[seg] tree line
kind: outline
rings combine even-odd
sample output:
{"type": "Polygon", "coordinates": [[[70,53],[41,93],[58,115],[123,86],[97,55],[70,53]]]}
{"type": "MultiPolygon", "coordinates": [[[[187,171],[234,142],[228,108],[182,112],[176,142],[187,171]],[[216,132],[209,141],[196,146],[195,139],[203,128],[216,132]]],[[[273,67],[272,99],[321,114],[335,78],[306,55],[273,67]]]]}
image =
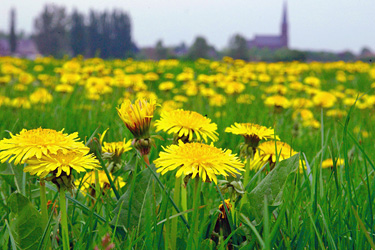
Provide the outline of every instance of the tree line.
{"type": "MultiPolygon", "coordinates": [[[[184,60],[195,60],[199,58],[220,59],[224,56],[229,56],[235,59],[241,59],[247,61],[266,61],[270,62],[277,61],[335,61],[339,60],[350,61],[358,60],[373,61],[373,53],[367,48],[363,48],[362,52],[357,56],[348,51],[341,53],[303,51],[284,48],[276,50],[265,48],[249,48],[246,38],[240,34],[234,34],[229,40],[228,46],[220,51],[208,43],[205,37],[197,36],[190,48],[183,43],[174,47],[167,47],[163,45],[163,41],[159,40],[151,50],[143,49],[139,50],[132,40],[131,33],[131,21],[129,15],[121,10],[105,11],[95,11],[91,9],[87,15],[75,10],[69,15],[64,7],[48,3],[34,21],[34,31],[31,37],[36,43],[39,53],[59,57],[66,55],[74,56],[81,55],[88,57],[115,58],[123,58],[131,56],[140,59],[154,59],[159,60],[163,59],[178,58],[184,60]]],[[[0,39],[8,38],[9,48],[12,54],[16,53],[17,40],[25,36],[22,32],[16,33],[16,13],[14,8],[10,10],[10,28],[8,34],[0,32],[0,39]]]]}
{"type": "Polygon", "coordinates": [[[50,4],[45,6],[41,14],[34,20],[34,33],[33,37],[40,53],[46,55],[61,56],[67,54],[74,56],[79,55],[90,57],[98,56],[102,58],[122,58],[131,55],[136,49],[131,37],[131,21],[128,14],[120,10],[106,11],[100,12],[91,10],[87,16],[75,10],[69,15],[66,11],[65,7],[50,4]]]}

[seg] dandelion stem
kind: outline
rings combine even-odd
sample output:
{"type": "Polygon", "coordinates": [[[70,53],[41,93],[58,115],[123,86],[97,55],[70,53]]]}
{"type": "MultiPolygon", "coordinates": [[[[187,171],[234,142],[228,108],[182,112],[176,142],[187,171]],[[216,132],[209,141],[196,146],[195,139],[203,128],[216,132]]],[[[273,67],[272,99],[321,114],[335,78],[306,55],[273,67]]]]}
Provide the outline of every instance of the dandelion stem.
{"type": "MultiPolygon", "coordinates": [[[[43,227],[47,227],[48,223],[48,214],[47,205],[46,192],[46,188],[44,179],[40,179],[40,195],[41,211],[43,227]]],[[[47,249],[49,249],[51,248],[50,244],[50,240],[48,236],[47,239],[47,249]]]]}
{"type": "MultiPolygon", "coordinates": [[[[187,189],[185,185],[181,188],[181,207],[183,211],[186,211],[188,209],[187,206],[187,189]]],[[[184,219],[187,219],[187,215],[185,213],[184,215],[182,215],[186,218],[184,219]]],[[[182,183],[181,183],[182,185],[184,184],[182,183]]]]}
{"type": "MultiPolygon", "coordinates": [[[[99,175],[98,170],[95,170],[95,198],[97,203],[100,196],[101,192],[101,189],[99,181],[99,175]]],[[[101,207],[97,206],[97,211],[96,211],[99,215],[100,213],[100,208],[101,207]]],[[[93,202],[93,206],[95,203],[96,202],[93,202]]]]}
{"type": "Polygon", "coordinates": [[[65,192],[65,188],[61,187],[59,192],[60,196],[60,203],[61,221],[62,234],[63,244],[63,250],[68,250],[70,249],[69,244],[68,224],[67,221],[67,210],[66,205],[67,205],[66,201],[65,192]]]}
{"type": "MultiPolygon", "coordinates": [[[[172,248],[177,248],[176,244],[178,228],[178,218],[176,218],[172,220],[171,233],[171,244],[172,248]]],[[[174,194],[173,199],[176,204],[179,205],[180,201],[181,191],[181,177],[176,177],[175,184],[174,194]]],[[[176,213],[177,212],[173,213],[176,214],[176,213]]]]}
{"type": "Polygon", "coordinates": [[[148,155],[143,155],[143,158],[146,163],[145,167],[146,165],[146,169],[149,164],[150,166],[150,164],[149,160],[148,155]]]}
{"type": "MultiPolygon", "coordinates": [[[[250,161],[253,160],[253,153],[252,153],[251,157],[247,157],[246,160],[245,167],[244,178],[243,185],[246,187],[248,185],[250,176],[250,161]]],[[[245,195],[243,195],[243,196],[240,203],[240,210],[241,210],[243,205],[245,204],[247,200],[247,196],[245,195]]],[[[254,151],[250,151],[252,152],[254,151]]]]}
{"type": "Polygon", "coordinates": [[[188,241],[188,245],[187,249],[193,249],[192,246],[193,241],[199,242],[198,235],[199,235],[198,228],[198,203],[201,185],[201,180],[197,177],[195,177],[194,193],[193,208],[193,213],[192,220],[193,218],[192,226],[193,230],[190,233],[189,239],[188,241]]]}

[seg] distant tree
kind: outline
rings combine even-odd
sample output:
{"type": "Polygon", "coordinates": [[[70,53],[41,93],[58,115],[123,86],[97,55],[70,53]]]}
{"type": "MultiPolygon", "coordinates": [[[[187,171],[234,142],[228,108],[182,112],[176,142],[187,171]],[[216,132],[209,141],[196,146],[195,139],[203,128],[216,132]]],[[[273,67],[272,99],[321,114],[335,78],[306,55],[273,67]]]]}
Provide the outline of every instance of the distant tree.
{"type": "Polygon", "coordinates": [[[274,54],[274,61],[305,61],[306,59],[306,53],[302,51],[285,49],[278,49],[274,54]]]}
{"type": "Polygon", "coordinates": [[[42,54],[47,55],[60,56],[64,55],[67,51],[68,37],[67,38],[68,33],[67,30],[68,18],[65,11],[65,7],[61,7],[51,4],[47,4],[49,5],[45,5],[43,12],[36,18],[35,23],[35,39],[38,49],[42,54]]]}
{"type": "Polygon", "coordinates": [[[370,48],[366,47],[363,47],[360,53],[360,56],[365,56],[372,53],[370,48]]]}
{"type": "Polygon", "coordinates": [[[340,60],[347,61],[353,61],[357,58],[356,57],[352,52],[348,51],[344,51],[344,52],[338,54],[338,55],[340,59],[340,60]]]}
{"type": "Polygon", "coordinates": [[[110,23],[111,23],[110,35],[111,51],[110,56],[117,58],[122,58],[127,56],[131,54],[136,46],[132,43],[131,34],[131,24],[130,17],[125,13],[121,11],[116,10],[112,12],[110,23]]]}
{"type": "Polygon", "coordinates": [[[116,10],[111,13],[106,12],[100,13],[96,13],[92,10],[90,13],[88,29],[88,38],[89,56],[99,56],[103,58],[122,58],[130,55],[138,49],[131,40],[131,25],[129,16],[125,13],[121,11],[116,10]]]}
{"type": "Polygon", "coordinates": [[[110,15],[107,11],[105,11],[99,15],[98,21],[98,25],[99,37],[98,43],[100,50],[100,57],[105,58],[109,58],[111,55],[111,49],[113,37],[111,37],[112,35],[111,28],[112,30],[110,15]]]}
{"type": "Polygon", "coordinates": [[[191,47],[190,47],[188,55],[188,58],[192,60],[195,60],[199,58],[207,58],[211,57],[209,55],[211,48],[207,43],[206,39],[202,37],[197,37],[195,40],[195,41],[191,47]]]}
{"type": "Polygon", "coordinates": [[[320,52],[306,51],[306,60],[309,61],[336,61],[340,60],[339,56],[335,53],[329,52],[320,52]]]}
{"type": "Polygon", "coordinates": [[[174,51],[177,56],[185,55],[188,51],[188,49],[185,43],[183,41],[182,43],[174,48],[174,51]]]}
{"type": "Polygon", "coordinates": [[[9,37],[10,36],[6,33],[2,31],[0,31],[0,39],[8,39],[9,37]]]}
{"type": "Polygon", "coordinates": [[[248,48],[246,39],[242,36],[238,34],[237,34],[231,38],[229,42],[229,54],[232,58],[237,59],[248,60],[249,58],[249,50],[248,48]]]}
{"type": "Polygon", "coordinates": [[[86,34],[86,29],[84,21],[84,16],[81,14],[76,10],[74,10],[72,15],[71,18],[70,41],[70,46],[72,50],[73,55],[76,56],[80,54],[82,55],[85,54],[87,41],[86,34]]]}
{"type": "Polygon", "coordinates": [[[99,52],[100,54],[99,38],[100,36],[99,31],[99,27],[98,14],[92,10],[91,9],[89,16],[88,35],[88,42],[89,56],[92,57],[96,56],[99,52]]]}
{"type": "Polygon", "coordinates": [[[163,44],[162,40],[159,40],[156,45],[155,50],[156,55],[157,59],[157,60],[166,59],[168,56],[168,50],[167,48],[163,46],[163,44]]]}
{"type": "Polygon", "coordinates": [[[249,59],[252,61],[263,61],[270,62],[275,61],[275,58],[274,51],[273,51],[268,48],[261,48],[251,47],[253,48],[249,49],[249,59]]]}
{"type": "Polygon", "coordinates": [[[11,53],[15,53],[16,52],[17,40],[15,29],[15,22],[16,16],[15,9],[11,9],[11,13],[10,30],[9,39],[10,49],[11,53]]]}

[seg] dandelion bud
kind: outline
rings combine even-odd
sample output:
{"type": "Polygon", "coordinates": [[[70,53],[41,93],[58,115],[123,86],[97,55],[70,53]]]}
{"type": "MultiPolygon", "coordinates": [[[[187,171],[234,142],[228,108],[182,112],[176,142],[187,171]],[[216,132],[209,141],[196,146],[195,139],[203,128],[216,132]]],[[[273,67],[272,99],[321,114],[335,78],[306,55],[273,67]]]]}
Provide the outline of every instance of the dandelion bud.
{"type": "Polygon", "coordinates": [[[95,158],[99,158],[98,155],[99,157],[102,153],[102,149],[101,145],[99,141],[96,137],[92,138],[87,144],[87,146],[88,146],[90,150],[89,153],[91,154],[93,154],[97,157],[95,158]]]}
{"type": "Polygon", "coordinates": [[[124,101],[118,109],[117,107],[118,114],[119,116],[126,126],[136,139],[145,138],[149,138],[149,131],[150,125],[155,109],[157,105],[155,100],[138,99],[133,104],[128,100],[124,101]]]}
{"type": "Polygon", "coordinates": [[[132,141],[132,145],[139,151],[142,156],[147,155],[150,153],[152,143],[151,138],[147,138],[143,139],[135,139],[132,141]]]}

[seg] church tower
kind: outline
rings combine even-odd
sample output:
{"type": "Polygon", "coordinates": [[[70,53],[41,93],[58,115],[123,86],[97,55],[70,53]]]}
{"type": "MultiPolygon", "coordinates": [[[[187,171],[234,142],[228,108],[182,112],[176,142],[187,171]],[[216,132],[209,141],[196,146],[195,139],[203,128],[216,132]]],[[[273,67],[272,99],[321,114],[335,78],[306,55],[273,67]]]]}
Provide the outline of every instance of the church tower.
{"type": "Polygon", "coordinates": [[[281,32],[281,41],[284,47],[288,48],[288,30],[287,13],[287,6],[286,2],[284,2],[283,13],[282,17],[281,32]]]}

